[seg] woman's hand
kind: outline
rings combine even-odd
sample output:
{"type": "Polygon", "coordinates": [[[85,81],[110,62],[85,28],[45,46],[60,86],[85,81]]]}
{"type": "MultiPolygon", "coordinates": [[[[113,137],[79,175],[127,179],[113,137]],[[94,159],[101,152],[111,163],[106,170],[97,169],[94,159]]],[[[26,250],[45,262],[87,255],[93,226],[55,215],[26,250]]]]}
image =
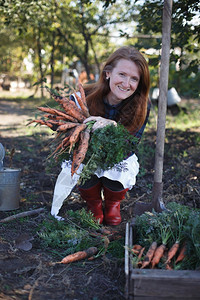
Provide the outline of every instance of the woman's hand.
{"type": "Polygon", "coordinates": [[[111,120],[98,116],[90,116],[89,118],[85,119],[83,123],[86,123],[91,121],[95,121],[95,122],[92,128],[92,132],[93,132],[97,129],[102,128],[108,125],[112,125],[117,126],[117,122],[113,121],[115,120],[111,120]]]}

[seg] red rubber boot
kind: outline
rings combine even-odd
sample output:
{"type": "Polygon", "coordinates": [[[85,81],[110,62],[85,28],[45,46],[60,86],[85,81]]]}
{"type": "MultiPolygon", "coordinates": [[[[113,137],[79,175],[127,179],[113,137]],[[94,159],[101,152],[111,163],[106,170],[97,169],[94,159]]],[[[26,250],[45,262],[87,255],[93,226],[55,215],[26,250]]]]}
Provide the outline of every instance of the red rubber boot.
{"type": "Polygon", "coordinates": [[[127,189],[120,191],[113,191],[105,187],[104,188],[105,207],[104,217],[105,223],[108,225],[119,225],[121,222],[120,205],[120,201],[124,199],[127,191],[129,190],[127,189]]]}
{"type": "Polygon", "coordinates": [[[85,189],[79,188],[80,194],[82,199],[86,201],[87,207],[93,214],[96,219],[99,220],[100,225],[103,221],[104,216],[103,215],[102,201],[101,194],[101,184],[99,181],[99,183],[92,187],[88,189],[85,189]]]}

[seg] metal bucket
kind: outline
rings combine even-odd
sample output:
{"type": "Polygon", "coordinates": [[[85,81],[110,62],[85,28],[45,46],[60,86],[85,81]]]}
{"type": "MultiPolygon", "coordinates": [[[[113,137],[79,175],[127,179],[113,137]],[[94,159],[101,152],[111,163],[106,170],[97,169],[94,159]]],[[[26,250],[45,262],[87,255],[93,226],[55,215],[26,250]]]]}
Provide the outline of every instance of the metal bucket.
{"type": "Polygon", "coordinates": [[[0,211],[5,211],[14,210],[19,208],[20,192],[20,176],[21,170],[19,169],[3,168],[0,172],[0,211]]]}

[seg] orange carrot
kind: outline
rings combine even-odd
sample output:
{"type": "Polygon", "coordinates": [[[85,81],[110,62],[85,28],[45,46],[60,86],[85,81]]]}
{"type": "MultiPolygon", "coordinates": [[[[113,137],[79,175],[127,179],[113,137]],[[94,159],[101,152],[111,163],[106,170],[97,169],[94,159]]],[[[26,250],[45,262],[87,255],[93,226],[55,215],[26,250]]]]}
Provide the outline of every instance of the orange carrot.
{"type": "Polygon", "coordinates": [[[73,151],[73,155],[71,169],[71,176],[73,176],[75,172],[76,166],[77,166],[76,163],[77,152],[77,148],[76,147],[73,151]]]}
{"type": "Polygon", "coordinates": [[[62,146],[59,148],[65,148],[66,149],[69,144],[69,138],[71,137],[67,136],[62,140],[62,141],[59,146],[62,146]]]}
{"type": "Polygon", "coordinates": [[[138,256],[138,260],[140,260],[144,252],[145,248],[144,246],[140,251],[138,256]]]}
{"type": "Polygon", "coordinates": [[[83,114],[82,112],[73,101],[64,97],[61,104],[64,109],[66,112],[66,113],[75,118],[80,122],[83,122],[86,118],[83,114]]]}
{"type": "Polygon", "coordinates": [[[133,246],[131,250],[131,252],[133,252],[135,254],[139,254],[141,249],[142,249],[142,246],[137,244],[133,245],[133,246]]]}
{"type": "Polygon", "coordinates": [[[65,112],[62,111],[57,109],[54,109],[57,114],[57,115],[62,116],[67,120],[70,121],[74,122],[78,122],[78,120],[65,112]]]}
{"type": "Polygon", "coordinates": [[[151,265],[153,269],[158,263],[159,263],[161,258],[163,255],[166,248],[166,245],[164,244],[162,244],[158,247],[157,247],[154,253],[153,260],[152,258],[151,265]]]}
{"type": "Polygon", "coordinates": [[[75,118],[66,113],[65,114],[65,119],[72,122],[77,122],[79,121],[75,118]]]}
{"type": "Polygon", "coordinates": [[[184,243],[176,260],[175,263],[176,264],[184,259],[186,255],[186,249],[187,251],[186,246],[186,244],[184,243]]]}
{"type": "Polygon", "coordinates": [[[55,155],[58,151],[59,150],[64,148],[65,151],[66,149],[69,145],[67,142],[68,142],[70,136],[66,136],[56,148],[48,157],[49,158],[55,155]]]}
{"type": "Polygon", "coordinates": [[[65,142],[65,145],[63,146],[55,157],[55,158],[63,153],[67,152],[66,151],[66,149],[69,145],[69,141],[65,142]]]}
{"type": "Polygon", "coordinates": [[[77,119],[78,121],[83,122],[86,117],[82,114],[82,112],[76,105],[73,101],[65,97],[60,96],[53,93],[52,90],[48,89],[48,90],[55,101],[59,103],[64,109],[66,113],[73,117],[77,119]]]}
{"type": "Polygon", "coordinates": [[[170,262],[171,260],[176,254],[179,248],[179,241],[176,241],[169,250],[168,253],[166,262],[165,262],[166,264],[170,262]]]}
{"type": "Polygon", "coordinates": [[[146,254],[142,263],[142,264],[141,268],[143,268],[147,267],[150,263],[154,255],[155,251],[157,247],[157,242],[152,242],[152,243],[149,248],[146,254]]]}
{"type": "Polygon", "coordinates": [[[145,247],[141,248],[141,250],[139,252],[136,263],[135,267],[138,267],[142,265],[142,263],[141,259],[143,254],[145,250],[145,247]]]}
{"type": "Polygon", "coordinates": [[[173,270],[173,268],[170,263],[167,263],[165,267],[167,271],[168,270],[173,270]]]}
{"type": "Polygon", "coordinates": [[[63,140],[62,142],[63,146],[65,146],[67,142],[68,141],[69,141],[70,136],[66,136],[63,140]]]}
{"type": "Polygon", "coordinates": [[[79,124],[81,125],[77,125],[75,128],[75,129],[71,135],[69,140],[70,144],[70,146],[69,153],[70,153],[73,146],[78,140],[80,133],[88,126],[85,124],[79,124]]]}
{"type": "Polygon", "coordinates": [[[51,124],[58,125],[56,126],[61,126],[65,124],[66,123],[58,120],[48,120],[45,122],[49,122],[51,124]]]}
{"type": "Polygon", "coordinates": [[[52,97],[53,97],[56,102],[61,103],[62,101],[62,96],[57,95],[54,93],[53,92],[51,89],[47,88],[47,89],[52,97]]]}
{"type": "MultiPolygon", "coordinates": [[[[90,115],[87,107],[84,103],[82,99],[82,97],[86,98],[85,97],[84,95],[82,96],[81,94],[81,97],[80,98],[76,92],[74,92],[74,93],[79,104],[82,110],[84,115],[87,117],[91,116],[90,115]]],[[[84,92],[83,90],[82,93],[83,95],[84,93],[84,92]]]]}
{"type": "Polygon", "coordinates": [[[30,124],[35,122],[40,124],[41,125],[45,125],[51,128],[53,128],[53,124],[50,123],[50,122],[39,119],[38,120],[34,120],[30,121],[27,125],[31,125],[30,124]]]}
{"type": "Polygon", "coordinates": [[[88,261],[91,261],[95,259],[95,256],[92,256],[88,258],[88,261]]]}
{"type": "Polygon", "coordinates": [[[67,123],[64,123],[57,128],[58,133],[60,131],[65,131],[69,129],[80,125],[76,124],[78,123],[69,122],[65,122],[67,123]]]}
{"type": "Polygon", "coordinates": [[[62,148],[62,143],[60,143],[57,147],[53,152],[54,153],[52,153],[47,157],[49,158],[53,156],[58,150],[62,148]]]}
{"type": "Polygon", "coordinates": [[[83,251],[79,251],[73,254],[69,255],[62,259],[60,263],[65,264],[71,263],[77,261],[90,257],[97,254],[98,250],[96,247],[92,247],[88,248],[89,249],[83,251]]]}
{"type": "Polygon", "coordinates": [[[74,154],[73,156],[73,160],[71,170],[71,176],[75,175],[74,174],[78,169],[80,165],[83,161],[84,159],[88,148],[90,136],[90,131],[87,127],[85,130],[81,132],[80,137],[80,142],[78,148],[74,154]]]}
{"type": "Polygon", "coordinates": [[[54,109],[47,107],[37,107],[37,109],[43,112],[45,112],[51,114],[57,114],[56,109],[54,109]]]}
{"type": "Polygon", "coordinates": [[[82,85],[79,81],[78,87],[79,87],[80,94],[81,92],[81,97],[82,101],[87,108],[87,104],[84,90],[82,85]]]}
{"type": "Polygon", "coordinates": [[[59,115],[47,114],[42,115],[46,118],[50,119],[51,120],[59,120],[57,121],[61,120],[65,120],[66,122],[66,118],[62,116],[59,115]]]}
{"type": "Polygon", "coordinates": [[[77,122],[77,119],[60,110],[59,109],[44,107],[38,107],[38,109],[44,112],[51,113],[49,114],[60,116],[67,120],[74,122],[77,122]]]}

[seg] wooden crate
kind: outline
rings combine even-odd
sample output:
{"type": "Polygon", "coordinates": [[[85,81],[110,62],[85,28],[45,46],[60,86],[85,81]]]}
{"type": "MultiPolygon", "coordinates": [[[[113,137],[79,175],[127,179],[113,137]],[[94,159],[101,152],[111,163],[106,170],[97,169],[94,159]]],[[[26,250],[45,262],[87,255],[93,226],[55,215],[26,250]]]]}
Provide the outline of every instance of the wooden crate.
{"type": "Polygon", "coordinates": [[[125,292],[125,296],[127,300],[184,300],[200,300],[200,271],[182,270],[177,270],[169,271],[171,270],[148,269],[133,269],[131,262],[131,253],[127,249],[133,245],[133,224],[126,223],[126,228],[125,255],[125,271],[126,281],[125,292]]]}

